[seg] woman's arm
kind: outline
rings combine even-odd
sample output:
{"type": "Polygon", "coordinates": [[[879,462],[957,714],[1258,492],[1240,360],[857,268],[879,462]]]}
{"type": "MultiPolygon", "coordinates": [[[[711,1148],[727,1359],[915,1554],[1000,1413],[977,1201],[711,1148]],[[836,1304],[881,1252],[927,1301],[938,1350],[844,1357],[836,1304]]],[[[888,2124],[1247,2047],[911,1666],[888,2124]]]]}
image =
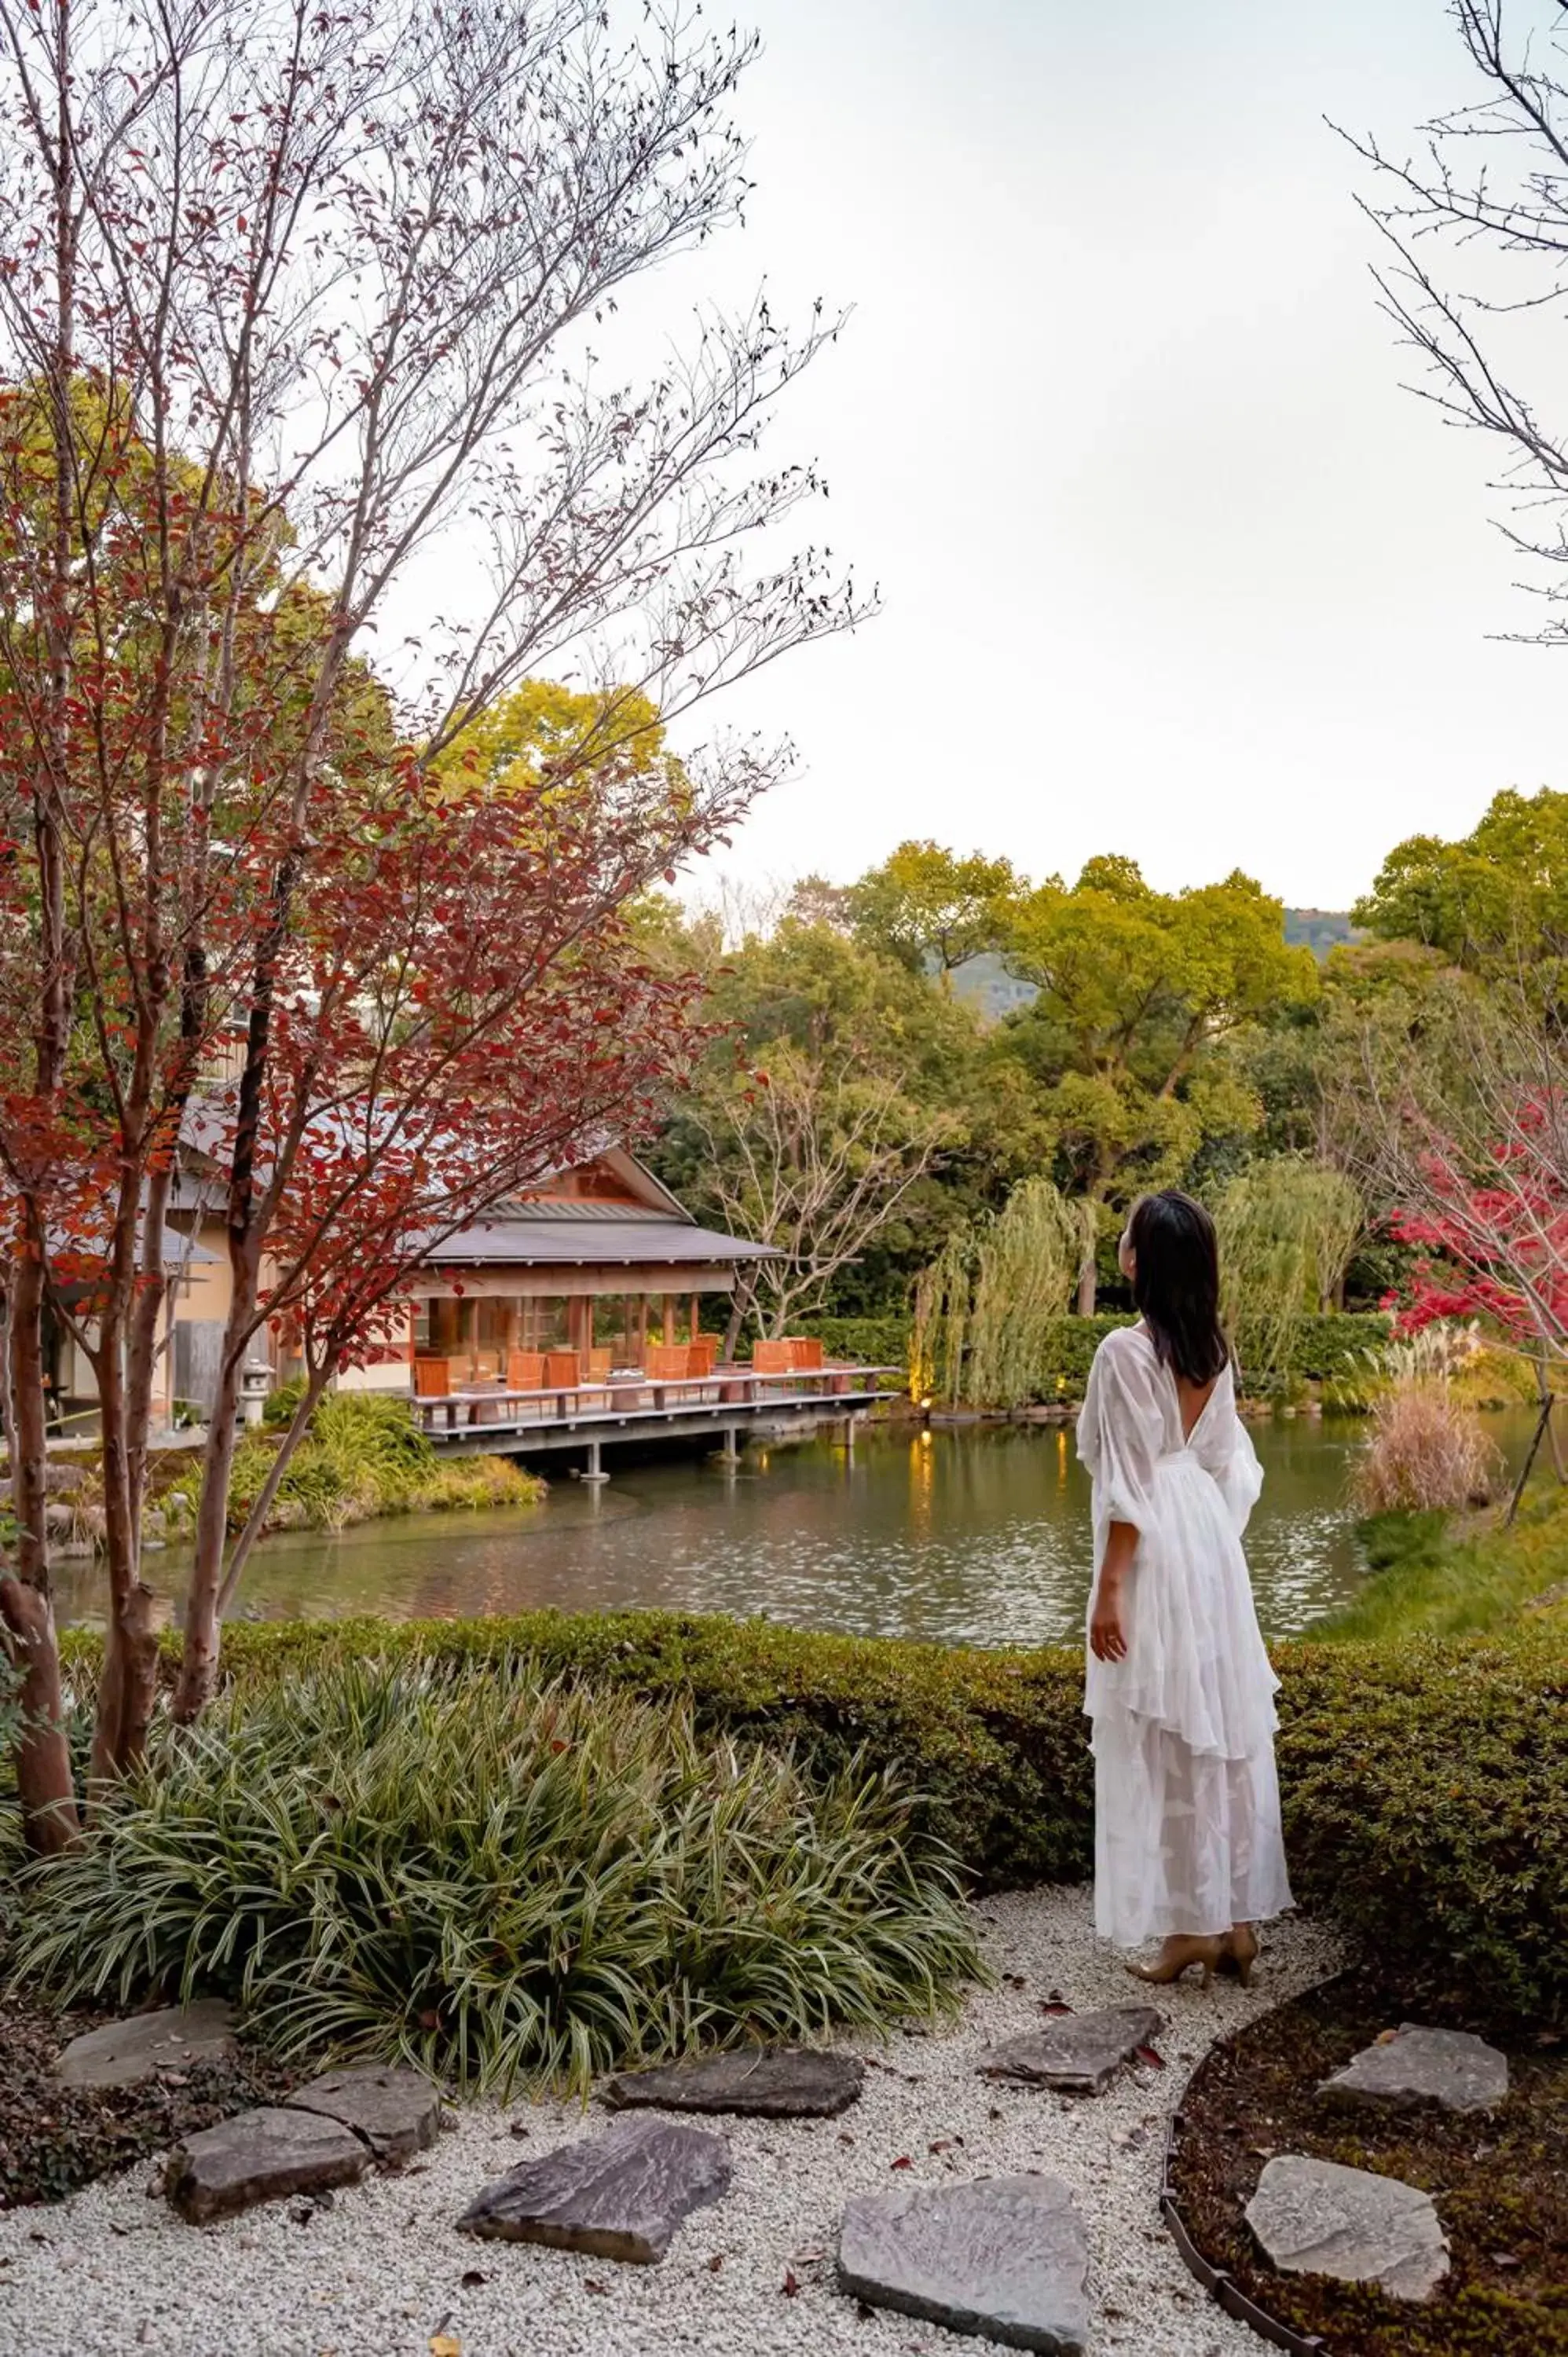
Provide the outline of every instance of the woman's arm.
{"type": "Polygon", "coordinates": [[[1127,1647],[1122,1615],[1122,1593],[1124,1580],[1137,1546],[1137,1525],[1121,1520],[1110,1523],[1104,1555],[1099,1574],[1090,1619],[1090,1641],[1092,1653],[1101,1661],[1114,1662],[1126,1658],[1127,1647]]]}

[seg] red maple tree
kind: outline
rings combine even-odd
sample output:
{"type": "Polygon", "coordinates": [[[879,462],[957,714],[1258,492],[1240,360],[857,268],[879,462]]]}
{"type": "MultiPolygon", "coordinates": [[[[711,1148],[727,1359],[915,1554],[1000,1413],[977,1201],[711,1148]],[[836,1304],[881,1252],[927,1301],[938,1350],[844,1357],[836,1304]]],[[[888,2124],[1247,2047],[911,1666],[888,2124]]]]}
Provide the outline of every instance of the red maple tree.
{"type": "Polygon", "coordinates": [[[140,1519],[163,1308],[180,1254],[170,1206],[193,1121],[220,1182],[231,1282],[177,1701],[191,1716],[212,1688],[239,1374],[260,1321],[288,1317],[308,1339],[313,1375],[373,1345],[411,1255],[615,1123],[634,1131],[688,1037],[684,990],[640,962],[622,913],[639,890],[720,836],[777,768],[774,756],[715,743],[678,775],[628,757],[649,705],[668,718],[862,609],[820,549],[747,565],[745,550],[821,488],[811,470],[754,465],[771,403],[834,332],[822,317],[795,341],[767,311],[702,324],[694,348],[636,389],[606,380],[589,348],[611,333],[618,289],[736,219],[746,183],[726,107],[752,45],[650,10],[639,47],[618,54],[597,0],[478,1],[455,15],[377,0],[142,15],[86,0],[0,0],[0,1157],[16,1566],[0,1582],[0,1638],[25,1681],[20,1783],[34,1843],[69,1842],[77,1830],[48,1577],[43,1323],[61,1319],[92,1360],[102,1429],[107,1607],[92,1774],[107,1780],[140,1752],[155,1695],[156,1604],[142,1577],[140,1519]],[[596,687],[591,721],[525,789],[453,777],[451,752],[517,683],[563,667],[596,687]],[[463,610],[390,643],[440,547],[461,549],[463,610]]]}

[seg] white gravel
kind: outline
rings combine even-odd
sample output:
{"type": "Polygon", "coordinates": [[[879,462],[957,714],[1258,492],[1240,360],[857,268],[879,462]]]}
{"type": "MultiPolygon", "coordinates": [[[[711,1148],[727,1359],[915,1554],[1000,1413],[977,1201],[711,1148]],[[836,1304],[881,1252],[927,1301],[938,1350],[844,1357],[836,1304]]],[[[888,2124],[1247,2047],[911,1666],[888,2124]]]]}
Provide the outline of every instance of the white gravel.
{"type": "Polygon", "coordinates": [[[639,2268],[457,2235],[451,2222],[479,2188],[525,2157],[605,2125],[605,2115],[555,2103],[513,2109],[467,2106],[434,2150],[399,2177],[371,2178],[299,2224],[301,2204],[279,2203],[204,2230],[183,2224],[149,2191],[160,2171],[145,2162],[59,2205],[0,2214],[0,2350],[38,2357],[111,2357],[149,2350],[199,2357],[660,2357],[667,2350],[719,2357],[896,2357],[995,2349],[843,2299],[832,2282],[837,2217],[852,2192],[1032,2169],[1058,2174],[1075,2188],[1090,2236],[1095,2357],[1255,2357],[1260,2344],[1207,2298],[1185,2269],[1156,2215],[1164,2125],[1195,2064],[1215,2038],[1326,1975],[1339,1961],[1331,1938],[1311,1923],[1276,1925],[1251,1994],[1230,1982],[1150,1993],[1166,2014],[1163,2071],[1139,2064],[1101,2098],[1069,2098],[984,2082],[976,2072],[989,2044],[1038,2026],[1038,2003],[1056,1989],[1079,2010],[1137,1997],[1117,1958],[1092,1941],[1088,1891],[1074,1889],[987,1900],[976,1910],[996,1970],[1017,1979],[974,1996],[955,2030],[859,2047],[871,2064],[863,2100],[840,2120],[808,2123],[728,2122],[736,2183],[724,2202],[690,2219],[660,2267],[639,2268]]]}

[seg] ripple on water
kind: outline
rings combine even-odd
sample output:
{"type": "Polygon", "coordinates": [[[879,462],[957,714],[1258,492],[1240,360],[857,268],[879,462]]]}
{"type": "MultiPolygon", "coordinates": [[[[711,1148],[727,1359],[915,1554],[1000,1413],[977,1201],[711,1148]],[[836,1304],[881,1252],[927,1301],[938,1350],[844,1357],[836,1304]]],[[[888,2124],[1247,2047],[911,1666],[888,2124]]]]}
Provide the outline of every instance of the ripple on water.
{"type": "MultiPolygon", "coordinates": [[[[1001,1646],[1078,1641],[1091,1573],[1088,1483],[1066,1431],[1019,1426],[868,1434],[852,1454],[828,1439],[749,1449],[738,1473],[693,1457],[655,1459],[610,1453],[607,1487],[583,1488],[553,1463],[551,1495],[539,1508],[376,1523],[338,1534],[289,1534],[264,1543],[247,1575],[242,1609],[263,1618],[373,1613],[400,1617],[513,1612],[544,1605],[585,1611],[635,1606],[768,1616],[780,1622],[859,1633],[1001,1646]]],[[[1267,1478],[1246,1542],[1262,1626],[1270,1637],[1290,1635],[1347,1598],[1361,1576],[1346,1484],[1361,1426],[1305,1418],[1252,1427],[1267,1478]]],[[[70,1618],[99,1609],[96,1578],[75,1565],[62,1566],[61,1606],[70,1618]]],[[[158,1585],[177,1590],[178,1557],[155,1558],[158,1585]]],[[[1519,1435],[1500,1417],[1498,1437],[1510,1451],[1519,1435]]]]}

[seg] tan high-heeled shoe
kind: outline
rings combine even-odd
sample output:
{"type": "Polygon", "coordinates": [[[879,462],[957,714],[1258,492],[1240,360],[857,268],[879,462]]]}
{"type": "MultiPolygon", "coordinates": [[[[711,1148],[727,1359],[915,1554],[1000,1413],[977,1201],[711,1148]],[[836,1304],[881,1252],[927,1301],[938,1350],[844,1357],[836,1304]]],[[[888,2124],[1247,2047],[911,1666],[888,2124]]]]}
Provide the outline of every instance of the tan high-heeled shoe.
{"type": "Polygon", "coordinates": [[[1250,1987],[1252,1969],[1260,1951],[1260,1944],[1253,1926],[1248,1922],[1234,1925],[1222,1942],[1221,1969],[1234,1969],[1243,1989],[1250,1987]]]}
{"type": "Polygon", "coordinates": [[[1159,1957],[1152,1966],[1129,1963],[1126,1968],[1132,1975],[1143,1981],[1162,1986],[1173,1984],[1196,1964],[1201,1970],[1201,1986],[1207,1989],[1225,1951],[1225,1936],[1173,1935],[1165,1941],[1159,1957]]]}

